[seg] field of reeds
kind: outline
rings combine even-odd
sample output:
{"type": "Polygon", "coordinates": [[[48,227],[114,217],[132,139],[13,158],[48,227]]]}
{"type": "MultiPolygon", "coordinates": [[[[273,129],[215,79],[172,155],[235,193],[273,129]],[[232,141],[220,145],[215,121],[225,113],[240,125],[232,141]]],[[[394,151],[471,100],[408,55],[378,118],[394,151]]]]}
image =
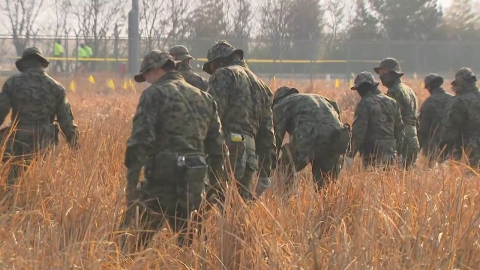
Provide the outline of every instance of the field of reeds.
{"type": "MultiPolygon", "coordinates": [[[[282,178],[274,175],[272,188],[255,204],[245,205],[235,192],[228,192],[225,216],[213,210],[205,221],[203,234],[208,235],[207,241],[196,239],[190,249],[179,249],[174,235],[169,228],[159,232],[149,248],[135,254],[123,254],[117,245],[118,227],[125,206],[124,193],[126,170],[123,164],[126,140],[130,134],[132,117],[143,85],[137,85],[136,93],[130,89],[110,90],[107,85],[109,74],[94,74],[97,82],[93,85],[84,78],[77,78],[75,92],[68,91],[68,99],[72,105],[76,123],[81,131],[81,150],[70,150],[64,141],[43,161],[32,164],[20,182],[8,193],[2,180],[0,191],[0,269],[436,269],[478,269],[480,262],[480,196],[480,178],[461,164],[448,163],[429,170],[422,156],[415,169],[407,172],[399,170],[388,172],[362,171],[358,160],[353,169],[343,170],[337,182],[331,183],[320,193],[314,193],[309,167],[299,175],[294,193],[288,197],[281,193],[282,178]]],[[[302,92],[319,93],[337,101],[343,112],[343,121],[351,123],[358,98],[356,92],[350,91],[348,83],[342,83],[337,89],[323,81],[310,82],[277,80],[275,86],[288,85],[298,87],[302,92]]],[[[406,80],[417,93],[421,103],[428,95],[427,91],[420,87],[420,81],[406,80]]],[[[58,78],[68,90],[71,79],[58,78]]],[[[7,167],[1,166],[0,173],[4,180],[7,167]]],[[[114,78],[114,84],[122,88],[123,82],[114,78]]]]}

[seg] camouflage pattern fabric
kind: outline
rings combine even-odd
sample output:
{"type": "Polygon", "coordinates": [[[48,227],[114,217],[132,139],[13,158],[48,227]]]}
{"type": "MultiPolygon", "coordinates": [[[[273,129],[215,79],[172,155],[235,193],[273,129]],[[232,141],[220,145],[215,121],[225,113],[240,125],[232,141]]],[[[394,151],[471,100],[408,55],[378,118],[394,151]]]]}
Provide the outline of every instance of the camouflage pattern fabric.
{"type": "Polygon", "coordinates": [[[332,102],[319,95],[313,94],[299,94],[297,90],[292,91],[287,87],[281,87],[275,93],[275,104],[273,108],[275,133],[276,140],[277,152],[281,152],[281,156],[280,160],[281,168],[287,172],[287,187],[293,183],[295,173],[301,171],[310,163],[312,164],[312,174],[318,190],[322,188],[328,178],[333,179],[337,179],[343,162],[343,157],[348,149],[350,138],[350,130],[340,121],[340,113],[337,106],[331,104],[332,102]],[[286,133],[290,134],[290,142],[281,147],[286,133]]]}
{"type": "MultiPolygon", "coordinates": [[[[261,163],[260,177],[269,177],[273,160],[275,148],[271,107],[273,101],[271,90],[249,70],[241,66],[237,59],[230,63],[226,63],[214,71],[209,80],[209,87],[207,92],[213,96],[217,102],[219,115],[225,132],[227,144],[230,154],[230,164],[239,185],[239,192],[246,201],[253,199],[252,188],[253,178],[261,163]]],[[[241,51],[234,48],[226,42],[219,42],[209,52],[208,57],[209,63],[220,57],[225,57],[235,52],[241,51]]],[[[204,65],[204,69],[207,73],[211,72],[209,65],[204,65]]]]}
{"type": "Polygon", "coordinates": [[[447,145],[450,149],[456,145],[461,145],[469,157],[470,166],[477,168],[480,164],[480,92],[476,84],[477,78],[471,69],[467,68],[462,68],[455,74],[455,79],[452,83],[455,87],[456,94],[447,110],[444,129],[441,134],[441,146],[447,145]]]}
{"type": "Polygon", "coordinates": [[[171,61],[178,65],[178,61],[175,61],[172,56],[168,53],[164,52],[160,50],[154,50],[145,55],[144,57],[141,64],[141,68],[139,73],[134,76],[134,80],[139,83],[144,82],[145,82],[145,78],[143,77],[143,73],[154,69],[163,67],[168,61],[171,61]]]}
{"type": "Polygon", "coordinates": [[[405,164],[406,168],[409,168],[415,164],[418,154],[420,148],[417,135],[417,130],[419,125],[417,116],[418,114],[418,101],[416,95],[411,88],[406,85],[399,79],[390,86],[387,92],[387,95],[396,100],[400,108],[402,119],[404,126],[405,137],[401,151],[405,164]]]}
{"type": "MultiPolygon", "coordinates": [[[[419,121],[420,129],[419,127],[418,137],[420,146],[423,152],[429,159],[430,166],[432,166],[441,151],[439,147],[442,124],[445,114],[446,109],[453,100],[453,96],[445,91],[442,87],[431,89],[430,96],[424,101],[420,110],[419,121]]],[[[425,85],[428,86],[434,79],[442,78],[437,75],[431,74],[425,78],[425,85]]]]}
{"type": "MultiPolygon", "coordinates": [[[[29,48],[26,52],[19,63],[22,73],[10,77],[4,84],[0,96],[0,125],[4,123],[6,117],[11,109],[11,127],[4,130],[4,134],[12,133],[8,141],[3,160],[6,161],[13,157],[15,162],[30,161],[34,153],[45,149],[58,143],[58,125],[64,134],[69,145],[77,148],[79,135],[77,127],[74,123],[74,118],[63,86],[48,75],[44,69],[45,64],[39,58],[28,55],[28,51],[33,51],[35,55],[39,51],[29,48]],[[58,124],[54,124],[55,119],[58,124]]],[[[7,182],[11,184],[21,171],[15,165],[10,172],[7,182]]]]}
{"type": "Polygon", "coordinates": [[[180,45],[176,45],[171,48],[170,47],[169,54],[177,61],[181,61],[190,60],[194,59],[190,54],[189,50],[184,46],[180,45]]]}
{"type": "Polygon", "coordinates": [[[217,69],[210,79],[208,92],[214,96],[218,104],[220,116],[227,138],[227,144],[229,148],[231,165],[236,179],[240,185],[239,193],[247,200],[251,199],[251,192],[253,177],[258,169],[261,177],[269,177],[275,153],[275,149],[271,108],[272,101],[271,96],[271,92],[267,86],[262,82],[254,77],[249,71],[242,67],[237,65],[217,69]],[[236,142],[231,138],[236,134],[240,134],[244,138],[244,142],[236,142]]]}
{"type": "Polygon", "coordinates": [[[208,88],[208,81],[198,74],[193,71],[193,69],[187,64],[181,63],[177,65],[177,70],[185,80],[185,81],[193,86],[198,88],[203,91],[206,91],[208,88]]]}
{"type": "Polygon", "coordinates": [[[352,129],[352,150],[348,155],[353,158],[358,151],[362,157],[365,167],[372,165],[383,165],[392,162],[395,157],[398,150],[402,148],[404,133],[404,129],[399,107],[395,100],[385,95],[377,88],[363,96],[356,109],[352,129]]]}
{"type": "MultiPolygon", "coordinates": [[[[207,61],[203,66],[203,70],[209,74],[212,74],[213,72],[210,67],[210,64],[215,61],[219,59],[226,58],[235,53],[235,54],[239,54],[240,58],[239,60],[243,60],[244,54],[243,50],[239,49],[237,49],[230,44],[224,40],[220,40],[222,41],[219,41],[208,51],[207,56],[207,61]]],[[[241,61],[243,62],[237,63],[237,64],[244,67],[247,67],[245,62],[241,61]]]]}
{"type": "MultiPolygon", "coordinates": [[[[146,165],[145,172],[148,183],[140,195],[140,202],[145,205],[144,211],[143,228],[154,232],[142,232],[140,236],[140,245],[145,246],[151,239],[166,218],[174,230],[181,233],[179,240],[180,245],[185,240],[186,220],[190,213],[198,209],[202,200],[202,195],[208,180],[208,164],[212,170],[220,173],[223,169],[223,159],[224,155],[228,157],[228,153],[224,153],[226,147],[224,143],[221,124],[218,115],[215,101],[210,95],[188,84],[178,72],[170,72],[163,76],[144,91],[141,96],[133,121],[133,127],[131,135],[127,142],[127,148],[125,156],[125,165],[130,169],[146,165]],[[167,215],[162,215],[160,209],[167,215]],[[208,154],[208,163],[205,159],[208,154]]],[[[160,58],[170,56],[163,54],[160,58]]]]}
{"type": "Polygon", "coordinates": [[[394,58],[386,58],[382,60],[378,67],[374,68],[375,72],[378,74],[380,74],[380,70],[382,69],[386,69],[391,71],[397,74],[402,75],[404,74],[401,70],[400,64],[398,60],[394,58]]]}

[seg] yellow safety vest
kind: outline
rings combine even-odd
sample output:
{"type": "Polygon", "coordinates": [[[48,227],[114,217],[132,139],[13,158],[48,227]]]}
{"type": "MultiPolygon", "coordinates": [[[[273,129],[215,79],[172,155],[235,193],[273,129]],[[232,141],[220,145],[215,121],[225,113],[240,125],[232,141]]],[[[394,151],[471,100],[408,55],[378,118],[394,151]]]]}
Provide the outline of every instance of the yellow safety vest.
{"type": "Polygon", "coordinates": [[[85,48],[79,47],[78,48],[78,57],[81,58],[87,58],[88,56],[88,54],[85,48]]]}
{"type": "Polygon", "coordinates": [[[88,58],[92,57],[93,53],[91,48],[89,46],[85,46],[85,49],[87,53],[87,56],[88,58]]]}
{"type": "Polygon", "coordinates": [[[63,46],[61,44],[55,43],[54,48],[54,56],[61,56],[64,52],[63,46]]]}

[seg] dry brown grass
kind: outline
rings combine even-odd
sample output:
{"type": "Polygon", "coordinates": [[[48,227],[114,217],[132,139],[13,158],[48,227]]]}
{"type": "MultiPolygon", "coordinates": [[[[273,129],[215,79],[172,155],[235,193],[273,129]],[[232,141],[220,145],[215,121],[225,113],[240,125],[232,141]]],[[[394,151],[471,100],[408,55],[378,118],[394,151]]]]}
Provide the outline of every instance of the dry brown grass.
{"type": "MultiPolygon", "coordinates": [[[[175,236],[168,230],[159,233],[151,247],[130,259],[121,255],[115,242],[115,231],[118,226],[124,203],[125,170],[123,163],[125,144],[131,128],[131,120],[140,94],[123,91],[107,94],[94,92],[100,87],[78,82],[76,93],[69,93],[77,123],[82,131],[81,148],[78,152],[70,151],[64,142],[45,162],[33,164],[15,191],[15,196],[0,201],[0,269],[7,269],[436,269],[477,269],[480,262],[479,237],[479,177],[467,172],[462,165],[448,164],[433,170],[428,170],[421,159],[415,171],[404,173],[400,171],[388,172],[360,171],[358,165],[352,170],[344,170],[336,183],[331,183],[319,194],[313,193],[311,178],[308,171],[300,175],[295,196],[283,199],[278,187],[283,179],[274,177],[274,187],[255,205],[245,206],[236,195],[230,194],[233,205],[228,207],[225,217],[214,213],[204,223],[209,238],[206,242],[196,241],[190,250],[180,250],[175,245],[175,236]]],[[[320,81],[310,86],[302,82],[299,88],[305,92],[316,92],[337,100],[343,110],[345,122],[351,122],[357,98],[347,85],[335,90],[320,81]]],[[[416,90],[422,101],[427,95],[417,85],[416,90]]],[[[296,83],[276,81],[278,85],[296,83]]],[[[0,172],[5,176],[6,168],[0,167],[0,172]]],[[[6,192],[0,190],[0,196],[5,198],[6,192]]]]}

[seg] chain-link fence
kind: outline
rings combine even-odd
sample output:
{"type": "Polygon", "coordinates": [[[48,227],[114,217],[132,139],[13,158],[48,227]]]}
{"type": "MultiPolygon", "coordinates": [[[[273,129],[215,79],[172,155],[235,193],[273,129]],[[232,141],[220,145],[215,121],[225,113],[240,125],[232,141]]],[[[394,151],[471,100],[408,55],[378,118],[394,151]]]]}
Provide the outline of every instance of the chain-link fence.
{"type": "MultiPolygon", "coordinates": [[[[446,41],[415,42],[389,41],[339,42],[303,41],[284,41],[272,39],[265,40],[259,39],[235,39],[229,38],[228,42],[244,50],[247,61],[251,69],[258,73],[267,74],[289,74],[316,77],[332,74],[332,76],[348,78],[354,73],[366,70],[371,71],[373,66],[377,65],[380,60],[386,57],[394,57],[401,61],[402,69],[407,73],[416,73],[420,75],[432,72],[444,74],[450,74],[464,66],[470,67],[476,70],[480,70],[480,43],[466,43],[446,41]]],[[[59,39],[64,49],[64,55],[61,60],[67,71],[72,72],[84,61],[89,62],[89,68],[93,71],[106,70],[115,72],[124,69],[128,59],[128,39],[123,37],[109,38],[101,37],[93,38],[86,38],[82,36],[56,37],[34,36],[29,39],[25,47],[36,46],[40,48],[47,57],[53,57],[54,42],[59,39]],[[93,55],[88,59],[78,59],[78,49],[81,43],[92,47],[93,55]]],[[[174,42],[187,46],[190,50],[192,55],[197,58],[192,64],[195,69],[200,71],[208,50],[212,47],[216,40],[203,38],[187,38],[174,42]]],[[[14,69],[14,62],[24,47],[15,43],[12,37],[0,37],[0,62],[3,70],[14,69]]],[[[158,48],[166,50],[175,44],[171,39],[157,38],[142,38],[141,43],[141,56],[151,50],[158,48]]]]}

